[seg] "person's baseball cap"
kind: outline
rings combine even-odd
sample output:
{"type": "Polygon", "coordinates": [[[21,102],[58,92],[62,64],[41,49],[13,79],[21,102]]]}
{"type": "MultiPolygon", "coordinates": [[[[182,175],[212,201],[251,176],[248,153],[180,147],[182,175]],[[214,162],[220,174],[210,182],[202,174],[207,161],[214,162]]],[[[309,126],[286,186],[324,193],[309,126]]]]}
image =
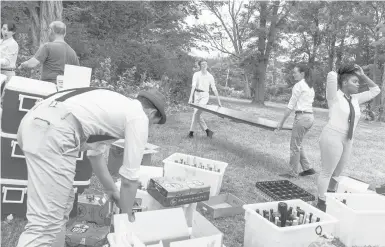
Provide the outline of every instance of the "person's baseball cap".
{"type": "Polygon", "coordinates": [[[165,114],[166,99],[164,95],[162,93],[155,89],[151,89],[147,91],[140,91],[138,94],[137,98],[142,97],[143,97],[149,100],[161,114],[161,119],[158,124],[164,124],[166,121],[166,112],[165,114]]]}

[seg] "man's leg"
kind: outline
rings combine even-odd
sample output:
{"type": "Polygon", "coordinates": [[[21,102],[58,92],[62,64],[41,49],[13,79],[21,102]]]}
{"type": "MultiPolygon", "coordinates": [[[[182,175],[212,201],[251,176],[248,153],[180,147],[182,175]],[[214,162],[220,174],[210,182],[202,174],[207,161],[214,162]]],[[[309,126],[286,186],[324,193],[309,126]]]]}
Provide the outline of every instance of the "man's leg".
{"type": "MultiPolygon", "coordinates": [[[[77,150],[74,133],[60,131],[56,129],[47,120],[34,119],[24,123],[18,136],[27,162],[28,173],[27,202],[27,216],[28,222],[23,233],[19,238],[18,247],[23,247],[52,246],[55,240],[65,225],[66,219],[65,215],[68,210],[68,202],[73,192],[73,183],[75,174],[77,150]]],[[[63,247],[65,242],[60,242],[57,246],[63,247]]]]}

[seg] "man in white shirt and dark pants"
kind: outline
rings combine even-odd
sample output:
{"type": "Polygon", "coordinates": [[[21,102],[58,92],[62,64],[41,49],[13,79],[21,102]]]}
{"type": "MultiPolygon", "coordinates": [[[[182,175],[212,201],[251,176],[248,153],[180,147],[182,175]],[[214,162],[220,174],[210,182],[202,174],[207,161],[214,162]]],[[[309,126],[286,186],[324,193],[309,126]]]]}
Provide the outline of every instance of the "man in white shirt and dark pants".
{"type": "MultiPolygon", "coordinates": [[[[217,89],[216,89],[214,77],[207,71],[207,61],[201,60],[198,64],[201,70],[194,73],[192,81],[192,87],[190,95],[188,102],[200,105],[207,105],[209,98],[209,94],[210,86],[216,96],[218,101],[218,105],[222,107],[219,97],[217,89]]],[[[208,128],[204,120],[201,116],[202,111],[195,108],[193,113],[192,122],[190,127],[190,131],[188,137],[192,138],[197,124],[198,123],[203,131],[205,131],[208,137],[212,138],[214,132],[209,129],[208,128]]]]}
{"type": "Polygon", "coordinates": [[[26,114],[21,123],[18,132],[18,142],[25,155],[28,171],[28,184],[27,215],[28,223],[18,242],[18,247],[53,246],[64,247],[65,226],[72,208],[74,197],[73,183],[75,174],[76,162],[79,152],[88,150],[87,154],[94,172],[102,184],[106,193],[110,195],[121,209],[122,213],[127,213],[131,216],[135,197],[138,186],[139,170],[148,136],[149,124],[164,124],[166,120],[164,96],[156,90],[144,91],[139,93],[137,99],[132,99],[107,89],[97,88],[82,88],[61,91],[40,102],[26,114]],[[121,138],[125,138],[125,144],[123,164],[119,171],[122,181],[120,192],[117,188],[108,170],[104,154],[108,145],[121,138]]]}
{"type": "Polygon", "coordinates": [[[291,169],[288,173],[279,175],[288,178],[298,177],[298,175],[303,176],[313,175],[315,172],[306,156],[305,152],[302,145],[303,138],[313,125],[314,121],[313,109],[312,105],[314,101],[315,94],[312,81],[309,78],[309,69],[303,65],[297,65],[293,70],[293,75],[295,80],[298,81],[294,86],[292,90],[292,96],[282,119],[278,124],[277,130],[280,130],[287,118],[294,109],[296,115],[293,126],[290,144],[290,165],[291,169]],[[301,166],[303,171],[299,172],[299,166],[301,166]]]}

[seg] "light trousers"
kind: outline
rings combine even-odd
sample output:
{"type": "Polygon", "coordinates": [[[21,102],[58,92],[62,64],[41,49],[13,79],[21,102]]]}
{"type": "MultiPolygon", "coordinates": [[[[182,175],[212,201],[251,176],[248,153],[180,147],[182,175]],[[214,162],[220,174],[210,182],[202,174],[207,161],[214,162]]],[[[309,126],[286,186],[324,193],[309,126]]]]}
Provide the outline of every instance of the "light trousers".
{"type": "Polygon", "coordinates": [[[290,165],[292,174],[296,176],[299,174],[301,165],[303,171],[310,169],[311,167],[310,163],[303,148],[302,144],[305,134],[310,130],[313,125],[314,121],[314,114],[296,114],[294,121],[293,126],[290,144],[290,165]]]}
{"type": "Polygon", "coordinates": [[[339,132],[328,127],[324,127],[320,137],[321,163],[321,171],[319,175],[318,182],[318,197],[322,200],[326,199],[324,194],[326,193],[328,189],[335,191],[336,189],[336,182],[332,177],[336,178],[339,177],[347,163],[349,162],[352,150],[353,141],[347,139],[347,134],[339,132]]]}
{"type": "Polygon", "coordinates": [[[69,120],[72,115],[64,109],[60,107],[39,106],[37,109],[31,111],[23,118],[18,131],[18,142],[24,153],[26,159],[28,171],[27,202],[27,218],[28,222],[23,233],[20,236],[17,247],[65,247],[66,224],[73,206],[74,196],[73,184],[74,180],[76,164],[76,160],[79,150],[79,142],[77,136],[77,132],[69,120]]]}
{"type": "MultiPolygon", "coordinates": [[[[203,131],[204,131],[208,128],[204,120],[201,115],[202,111],[196,108],[194,108],[194,109],[191,126],[190,127],[190,131],[194,131],[196,128],[197,123],[199,123],[200,126],[203,131]]],[[[194,95],[194,104],[203,105],[207,105],[207,104],[209,100],[209,93],[207,92],[195,92],[194,95]]]]}

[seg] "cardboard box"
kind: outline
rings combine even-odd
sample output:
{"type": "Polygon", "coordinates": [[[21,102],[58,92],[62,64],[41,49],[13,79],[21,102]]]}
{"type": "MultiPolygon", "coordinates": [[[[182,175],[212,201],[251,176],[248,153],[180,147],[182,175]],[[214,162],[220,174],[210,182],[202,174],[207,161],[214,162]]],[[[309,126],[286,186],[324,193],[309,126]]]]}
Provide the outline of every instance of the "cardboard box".
{"type": "Polygon", "coordinates": [[[99,226],[93,223],[85,223],[76,221],[68,228],[66,234],[66,238],[65,238],[67,246],[74,247],[101,247],[108,242],[106,237],[109,232],[110,228],[109,226],[99,226]]]}
{"type": "Polygon", "coordinates": [[[83,221],[92,222],[101,225],[110,225],[111,219],[109,215],[112,209],[111,206],[112,206],[107,196],[107,195],[83,194],[78,196],[78,204],[77,208],[78,210],[77,221],[83,221]]]}
{"type": "Polygon", "coordinates": [[[169,247],[171,242],[189,239],[189,233],[188,228],[182,208],[174,208],[172,209],[167,209],[154,211],[140,212],[135,214],[135,221],[131,223],[128,220],[127,214],[118,214],[113,216],[113,224],[117,242],[117,246],[122,246],[126,238],[131,238],[131,233],[138,237],[138,239],[146,245],[152,245],[157,244],[162,240],[164,247],[169,247]]]}
{"type": "Polygon", "coordinates": [[[199,202],[197,206],[197,208],[202,210],[207,213],[215,219],[216,218],[222,217],[233,216],[239,214],[243,214],[244,210],[242,206],[246,203],[243,201],[231,194],[220,194],[220,195],[212,197],[206,202],[199,202]]]}
{"type": "Polygon", "coordinates": [[[190,204],[195,202],[204,201],[208,200],[210,196],[210,186],[206,185],[199,185],[198,188],[192,185],[199,183],[195,180],[191,180],[179,181],[174,178],[154,178],[150,180],[147,190],[147,192],[163,206],[167,207],[171,206],[172,207],[185,204],[190,204]],[[178,192],[179,188],[182,192],[178,192]],[[186,191],[187,187],[189,189],[186,191]]]}

